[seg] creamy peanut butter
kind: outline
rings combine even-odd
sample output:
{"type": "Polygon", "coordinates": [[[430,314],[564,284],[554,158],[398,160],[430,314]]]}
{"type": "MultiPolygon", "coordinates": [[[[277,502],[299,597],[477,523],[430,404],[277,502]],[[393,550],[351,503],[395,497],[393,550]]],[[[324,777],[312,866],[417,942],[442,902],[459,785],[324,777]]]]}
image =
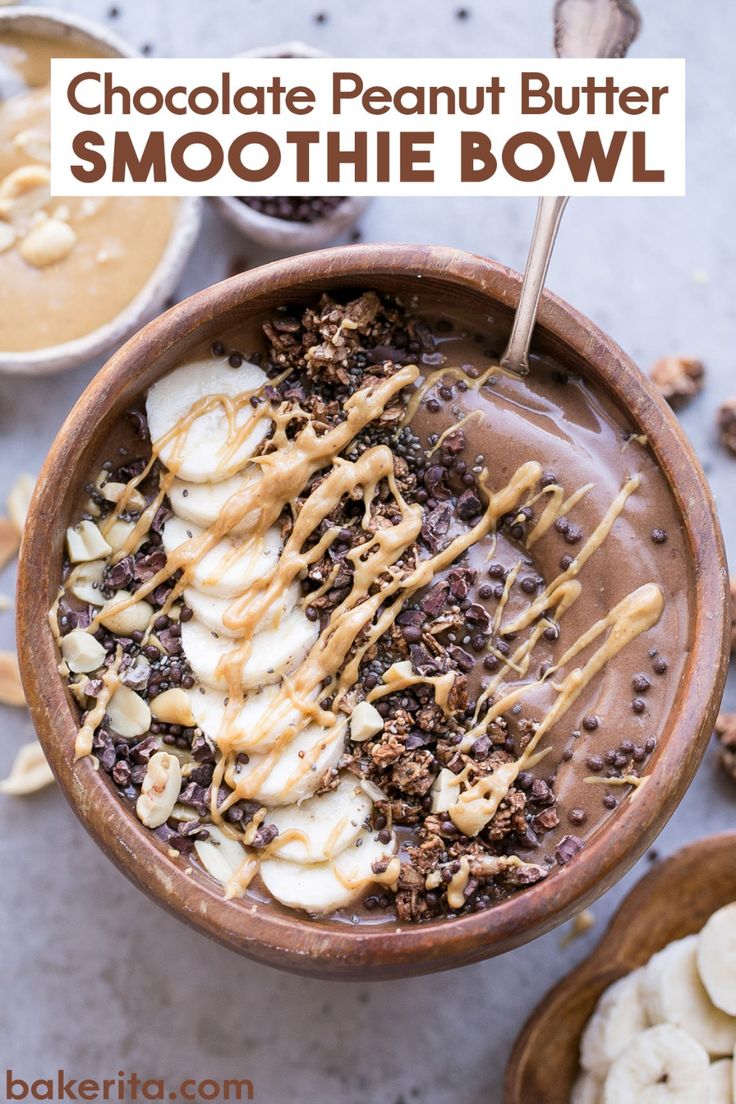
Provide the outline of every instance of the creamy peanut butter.
{"type": "Polygon", "coordinates": [[[156,269],[171,234],[177,202],[169,198],[122,197],[110,198],[49,197],[50,123],[49,86],[51,57],[58,56],[85,57],[98,53],[63,42],[9,32],[0,35],[0,78],[6,73],[8,96],[1,98],[5,83],[0,79],[0,283],[3,309],[0,313],[0,352],[27,352],[67,342],[86,335],[114,319],[131,302],[156,269]]]}

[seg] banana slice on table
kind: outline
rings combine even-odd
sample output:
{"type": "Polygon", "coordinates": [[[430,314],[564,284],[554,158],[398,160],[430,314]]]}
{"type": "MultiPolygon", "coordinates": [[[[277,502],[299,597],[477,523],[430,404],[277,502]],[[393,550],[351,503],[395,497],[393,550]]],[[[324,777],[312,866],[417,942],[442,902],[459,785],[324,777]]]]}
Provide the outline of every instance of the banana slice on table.
{"type": "Polygon", "coordinates": [[[716,1007],[732,1016],[736,1016],[736,902],[719,910],[712,915],[697,938],[697,966],[700,977],[711,1000],[716,1007]]]}
{"type": "MultiPolygon", "coordinates": [[[[318,627],[308,620],[300,609],[295,609],[285,616],[277,628],[260,631],[254,635],[247,659],[241,660],[238,674],[242,688],[248,690],[276,682],[293,671],[303,660],[318,637],[318,627]]],[[[196,678],[207,686],[224,690],[229,687],[223,672],[227,657],[235,654],[239,641],[219,637],[193,618],[181,625],[182,647],[196,678]]]]}
{"type": "Polygon", "coordinates": [[[238,767],[235,774],[236,782],[244,784],[244,797],[258,801],[267,806],[291,805],[311,796],[322,782],[326,772],[335,768],[344,750],[346,739],[346,727],[338,723],[331,730],[312,724],[283,747],[268,755],[251,755],[248,762],[238,767]]]}
{"type": "Polygon", "coordinates": [[[696,957],[698,937],[693,935],[672,943],[653,956],[644,970],[642,981],[642,998],[649,1018],[654,1024],[668,1023],[683,1029],[704,1046],[712,1057],[731,1056],[736,1042],[736,1020],[713,1006],[698,973],[696,957]]]}
{"type": "MultiPolygon", "coordinates": [[[[222,636],[234,638],[243,633],[231,628],[226,624],[227,616],[237,599],[219,597],[204,593],[194,588],[187,588],[184,592],[184,601],[192,610],[197,620],[207,628],[222,636]]],[[[285,616],[297,605],[300,596],[299,583],[294,583],[259,621],[258,627],[262,629],[276,628],[285,616]]]]}
{"type": "Polygon", "coordinates": [[[265,372],[247,361],[235,370],[226,361],[200,360],[186,364],[162,377],[149,389],[146,404],[151,440],[163,463],[176,471],[180,479],[200,483],[222,479],[241,469],[267,434],[272,421],[245,401],[231,419],[219,397],[227,401],[259,391],[267,379],[265,372]],[[169,436],[198,404],[202,404],[202,411],[182,432],[169,436]]]}
{"type": "Polygon", "coordinates": [[[308,799],[300,804],[285,806],[270,811],[267,820],[280,830],[274,845],[276,855],[282,860],[301,863],[323,862],[333,859],[357,838],[372,808],[372,803],[354,776],[346,775],[334,790],[308,799]]]}
{"type": "Polygon", "coordinates": [[[722,1059],[710,1064],[707,1078],[708,1092],[707,1098],[708,1104],[733,1104],[733,1063],[731,1059],[722,1059]]]}
{"type": "Polygon", "coordinates": [[[585,1029],[581,1042],[581,1067],[599,1078],[603,1078],[611,1064],[623,1051],[632,1039],[649,1025],[641,994],[642,969],[634,971],[615,982],[603,993],[585,1029]]]}
{"type": "MultiPolygon", "coordinates": [[[[268,529],[262,539],[243,539],[229,536],[222,539],[194,565],[190,580],[193,587],[206,594],[227,598],[235,598],[245,593],[256,581],[269,576],[276,565],[282,550],[282,542],[278,530],[272,527],[268,529]]],[[[167,521],[162,532],[163,545],[168,555],[205,533],[200,527],[174,516],[167,521]]]]}
{"type": "Polygon", "coordinates": [[[604,1083],[603,1104],[708,1104],[708,1084],[709,1062],[705,1049],[685,1031],[670,1024],[659,1024],[638,1035],[612,1065],[604,1083]]]}
{"type": "MultiPolygon", "coordinates": [[[[286,737],[288,728],[294,730],[302,717],[301,711],[295,707],[287,711],[279,709],[278,718],[269,715],[279,697],[280,688],[278,684],[271,684],[251,691],[245,698],[235,718],[230,721],[228,734],[231,750],[259,754],[268,753],[278,742],[286,737]]],[[[200,686],[188,691],[191,709],[197,724],[212,741],[216,742],[224,723],[227,696],[225,692],[207,687],[200,686]]]]}
{"type": "Polygon", "coordinates": [[[268,892],[284,905],[316,915],[323,915],[347,906],[357,899],[375,879],[373,864],[392,859],[396,849],[396,842],[393,838],[389,844],[381,844],[374,833],[365,831],[333,861],[325,863],[300,864],[277,858],[266,860],[260,867],[261,878],[268,892]]]}
{"type": "Polygon", "coordinates": [[[570,1104],[601,1104],[603,1097],[603,1081],[586,1071],[582,1071],[578,1076],[573,1086],[570,1098],[570,1104]]]}
{"type": "MultiPolygon", "coordinates": [[[[262,480],[260,469],[253,464],[248,468],[220,482],[192,483],[176,478],[169,490],[169,501],[174,512],[179,518],[207,529],[217,522],[226,503],[235,495],[247,490],[252,491],[262,480]]],[[[258,509],[249,512],[232,530],[236,533],[248,532],[258,521],[258,509]]]]}

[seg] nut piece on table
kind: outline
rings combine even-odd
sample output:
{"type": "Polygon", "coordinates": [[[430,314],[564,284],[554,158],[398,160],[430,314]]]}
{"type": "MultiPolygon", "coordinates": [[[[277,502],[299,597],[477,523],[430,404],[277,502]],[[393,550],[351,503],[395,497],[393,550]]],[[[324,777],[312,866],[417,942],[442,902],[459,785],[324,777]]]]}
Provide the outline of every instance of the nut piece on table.
{"type": "Polygon", "coordinates": [[[650,371],[651,380],[670,405],[674,407],[682,406],[702,390],[705,372],[702,362],[693,358],[671,356],[658,359],[650,371]]]}
{"type": "Polygon", "coordinates": [[[25,705],[25,700],[17,658],[14,652],[6,651],[0,651],[0,704],[20,707],[25,705]]]}
{"type": "Polygon", "coordinates": [[[733,455],[736,455],[736,397],[732,397],[724,402],[719,408],[717,416],[718,429],[720,442],[723,447],[733,455]]]}
{"type": "Polygon", "coordinates": [[[36,792],[54,782],[54,777],[38,741],[33,741],[22,746],[16,756],[11,769],[10,775],[0,783],[0,793],[17,796],[24,796],[36,792]]]}
{"type": "Polygon", "coordinates": [[[715,726],[715,733],[720,745],[720,757],[722,768],[736,782],[736,713],[720,713],[717,718],[715,726]]]}
{"type": "Polygon", "coordinates": [[[17,529],[13,522],[8,518],[4,517],[0,517],[0,570],[15,557],[18,551],[20,540],[17,529]]]}

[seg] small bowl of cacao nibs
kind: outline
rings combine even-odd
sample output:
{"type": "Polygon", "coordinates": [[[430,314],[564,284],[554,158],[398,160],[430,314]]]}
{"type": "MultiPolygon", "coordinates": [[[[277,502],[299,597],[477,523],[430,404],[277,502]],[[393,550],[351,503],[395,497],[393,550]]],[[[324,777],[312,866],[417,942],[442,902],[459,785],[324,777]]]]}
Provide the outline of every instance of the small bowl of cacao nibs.
{"type": "MultiPolygon", "coordinates": [[[[213,202],[225,219],[244,237],[268,251],[283,254],[311,250],[333,243],[340,237],[351,233],[372,200],[371,196],[213,196],[213,202]]],[[[296,40],[275,45],[255,48],[238,55],[243,58],[313,58],[330,56],[325,52],[296,40]]]]}

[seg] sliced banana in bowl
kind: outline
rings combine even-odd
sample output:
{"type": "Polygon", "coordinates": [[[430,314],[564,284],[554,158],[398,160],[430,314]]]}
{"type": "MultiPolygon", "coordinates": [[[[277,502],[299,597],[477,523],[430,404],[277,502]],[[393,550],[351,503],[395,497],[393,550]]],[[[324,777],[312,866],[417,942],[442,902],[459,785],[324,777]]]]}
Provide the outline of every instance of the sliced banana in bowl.
{"type": "Polygon", "coordinates": [[[307,864],[332,860],[342,851],[356,840],[371,812],[372,803],[354,776],[346,775],[335,789],[298,803],[269,811],[268,822],[280,830],[274,854],[281,860],[307,864]]]}
{"type": "Polygon", "coordinates": [[[331,729],[325,729],[315,724],[310,725],[282,747],[277,747],[267,755],[251,755],[247,763],[238,766],[234,775],[234,780],[243,796],[269,806],[291,805],[313,795],[324,783],[326,774],[336,767],[344,750],[346,739],[345,726],[338,723],[331,729]]]}
{"type": "Polygon", "coordinates": [[[655,1024],[669,1023],[686,1031],[694,1038],[714,1057],[731,1056],[736,1044],[736,1020],[713,1005],[698,973],[697,960],[698,936],[693,935],[669,944],[651,959],[644,971],[642,979],[642,996],[650,1021],[655,1024]]]}
{"type": "Polygon", "coordinates": [[[257,366],[246,361],[234,370],[226,360],[209,360],[188,363],[163,376],[149,389],[146,405],[151,441],[163,463],[183,480],[198,483],[220,481],[241,470],[268,432],[271,421],[254,410],[248,399],[260,390],[267,381],[265,373],[257,366]]]}
{"type": "MultiPolygon", "coordinates": [[[[197,483],[175,478],[169,490],[169,500],[174,513],[181,519],[206,529],[216,524],[224,507],[234,496],[245,492],[252,493],[261,481],[261,472],[255,465],[251,464],[246,469],[218,482],[209,482],[197,483]]],[[[248,512],[232,530],[236,533],[246,533],[258,522],[258,509],[248,512]]]]}
{"type": "MultiPolygon", "coordinates": [[[[191,587],[184,590],[184,600],[192,610],[197,620],[209,630],[225,637],[237,638],[241,633],[233,622],[233,605],[238,599],[217,597],[191,587]]],[[[262,629],[278,628],[283,618],[295,608],[299,599],[299,584],[293,583],[278,601],[273,603],[258,621],[258,627],[262,629]]]]}
{"type": "Polygon", "coordinates": [[[227,671],[229,663],[234,666],[234,676],[245,691],[279,681],[292,672],[305,657],[317,638],[318,630],[314,623],[309,621],[300,609],[295,609],[284,618],[277,628],[262,630],[254,635],[252,642],[244,649],[238,640],[220,637],[194,618],[182,624],[181,631],[182,646],[195,676],[208,687],[227,691],[229,685],[227,671]]]}
{"type": "Polygon", "coordinates": [[[663,1023],[650,1028],[638,1035],[612,1065],[604,1082],[602,1104],[709,1104],[708,1093],[709,1060],[706,1050],[685,1031],[670,1024],[663,1023]]]}
{"type": "Polygon", "coordinates": [[[376,880],[376,869],[393,859],[397,843],[393,836],[389,844],[381,843],[374,832],[362,831],[351,846],[345,849],[331,862],[302,864],[279,858],[267,859],[261,866],[261,879],[271,895],[283,905],[315,915],[324,915],[348,906],[355,901],[366,887],[376,880]]]}
{"type": "MultiPolygon", "coordinates": [[[[240,538],[232,535],[222,538],[202,556],[197,557],[189,570],[190,584],[200,592],[214,596],[233,599],[242,595],[257,583],[269,577],[275,567],[282,549],[282,541],[276,528],[269,528],[261,539],[240,538]]],[[[190,554],[194,557],[194,543],[207,532],[190,522],[186,522],[175,516],[166,521],[162,535],[164,548],[169,556],[176,552],[186,560],[190,554]]]]}

